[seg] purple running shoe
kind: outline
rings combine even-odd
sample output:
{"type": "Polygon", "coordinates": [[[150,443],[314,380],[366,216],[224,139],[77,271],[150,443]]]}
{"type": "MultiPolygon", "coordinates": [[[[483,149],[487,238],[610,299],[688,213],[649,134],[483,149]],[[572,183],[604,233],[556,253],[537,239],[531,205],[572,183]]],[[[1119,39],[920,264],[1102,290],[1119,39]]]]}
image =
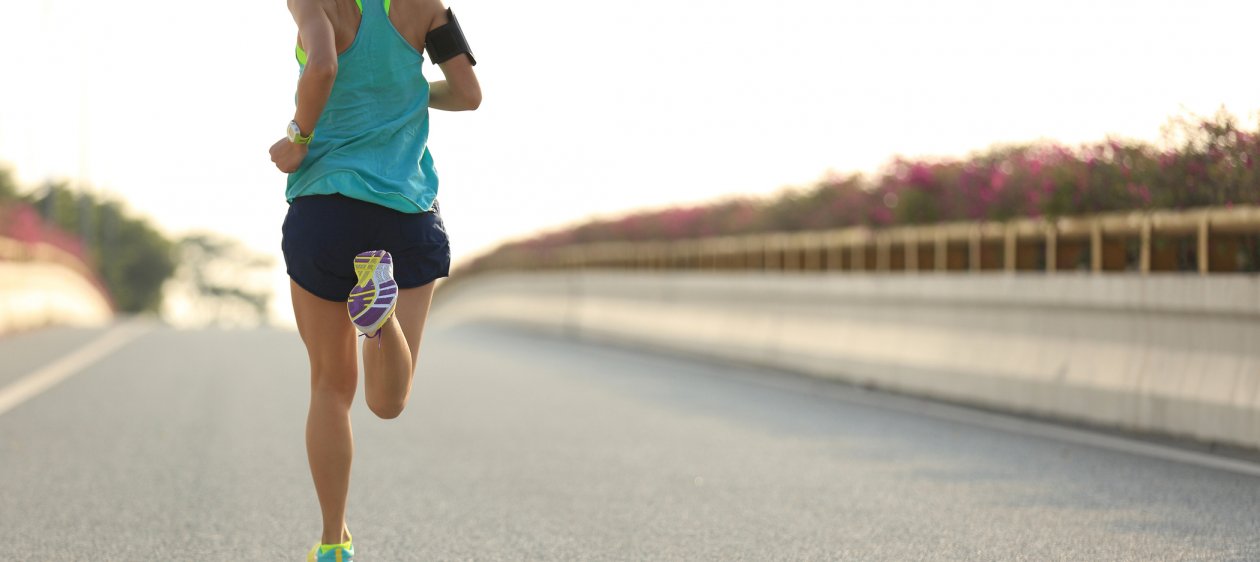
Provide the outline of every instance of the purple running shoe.
{"type": "Polygon", "coordinates": [[[351,291],[347,301],[349,315],[356,328],[367,337],[375,337],[394,312],[398,294],[398,288],[393,276],[392,257],[388,252],[381,250],[359,253],[354,260],[354,268],[359,282],[351,291]]]}

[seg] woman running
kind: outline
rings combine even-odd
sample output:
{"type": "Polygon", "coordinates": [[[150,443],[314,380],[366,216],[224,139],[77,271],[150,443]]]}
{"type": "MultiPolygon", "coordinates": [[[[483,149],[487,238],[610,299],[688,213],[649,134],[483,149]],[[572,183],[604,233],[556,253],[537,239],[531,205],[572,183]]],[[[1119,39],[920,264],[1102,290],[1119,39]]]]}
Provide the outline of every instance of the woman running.
{"type": "Polygon", "coordinates": [[[349,411],[357,388],[356,330],[366,338],[362,347],[366,403],[376,415],[387,420],[399,416],[407,403],[435,280],[448,275],[451,252],[437,204],[438,179],[428,144],[428,108],[456,111],[477,109],[482,99],[474,59],[453,14],[438,0],[287,0],[298,29],[297,57],[300,69],[295,113],[286,137],[270,147],[271,160],[288,175],[286,197],[290,204],[283,226],[283,249],[299,333],[308,351],[311,368],[311,397],[306,429],[308,458],[323,521],[321,541],[308,553],[307,561],[351,562],[354,550],[345,520],[353,447],[349,411]],[[424,50],[446,79],[430,83],[422,75],[424,50]]]}

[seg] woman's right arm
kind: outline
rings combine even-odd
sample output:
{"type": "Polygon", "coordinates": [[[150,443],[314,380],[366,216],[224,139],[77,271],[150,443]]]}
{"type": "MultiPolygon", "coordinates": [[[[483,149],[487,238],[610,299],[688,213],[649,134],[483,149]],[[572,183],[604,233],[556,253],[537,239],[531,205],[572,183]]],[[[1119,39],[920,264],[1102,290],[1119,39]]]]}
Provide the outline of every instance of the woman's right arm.
{"type": "Polygon", "coordinates": [[[288,0],[290,10],[298,28],[302,45],[307,54],[305,68],[298,82],[297,106],[294,118],[304,134],[311,134],[329,98],[338,70],[338,62],[333,25],[318,0],[288,0]]]}
{"type": "MultiPolygon", "coordinates": [[[[307,64],[298,82],[297,105],[293,119],[303,136],[311,136],[329,98],[337,72],[337,56],[333,26],[318,0],[288,0],[289,9],[298,27],[302,46],[307,53],[307,64]]],[[[272,145],[269,151],[272,160],[281,172],[291,173],[298,169],[308,153],[309,145],[290,142],[288,138],[283,138],[272,145]]]]}
{"type": "MultiPolygon", "coordinates": [[[[480,86],[469,56],[460,55],[438,65],[446,80],[430,82],[430,92],[429,107],[440,110],[451,111],[470,111],[478,108],[483,100],[480,86]]],[[[445,9],[440,0],[433,0],[435,12],[438,14],[430,28],[431,30],[446,24],[448,20],[445,9]]]]}

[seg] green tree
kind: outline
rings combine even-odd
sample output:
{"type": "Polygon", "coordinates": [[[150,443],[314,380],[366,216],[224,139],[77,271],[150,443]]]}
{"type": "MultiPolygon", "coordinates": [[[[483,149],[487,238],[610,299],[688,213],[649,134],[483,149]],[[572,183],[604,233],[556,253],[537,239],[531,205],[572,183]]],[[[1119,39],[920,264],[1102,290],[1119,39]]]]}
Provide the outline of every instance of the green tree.
{"type": "Polygon", "coordinates": [[[0,168],[0,205],[18,199],[17,186],[10,170],[6,168],[0,168]]]}
{"type": "Polygon", "coordinates": [[[72,190],[64,183],[51,183],[27,198],[27,202],[37,209],[45,220],[64,231],[75,235],[83,242],[88,258],[97,269],[117,308],[124,313],[156,312],[161,308],[163,283],[174,273],[175,265],[172,242],[145,220],[129,216],[120,203],[102,199],[95,195],[72,190]]]}

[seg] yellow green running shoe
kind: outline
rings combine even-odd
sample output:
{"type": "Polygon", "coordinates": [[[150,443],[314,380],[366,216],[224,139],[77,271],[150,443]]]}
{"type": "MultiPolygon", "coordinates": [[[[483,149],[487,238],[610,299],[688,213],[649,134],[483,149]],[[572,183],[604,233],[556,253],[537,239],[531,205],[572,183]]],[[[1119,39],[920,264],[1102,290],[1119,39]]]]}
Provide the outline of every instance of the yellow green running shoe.
{"type": "Polygon", "coordinates": [[[307,562],[352,562],[354,553],[352,542],[352,538],[347,530],[346,535],[346,541],[340,544],[330,545],[318,544],[313,547],[307,556],[307,562]]]}

